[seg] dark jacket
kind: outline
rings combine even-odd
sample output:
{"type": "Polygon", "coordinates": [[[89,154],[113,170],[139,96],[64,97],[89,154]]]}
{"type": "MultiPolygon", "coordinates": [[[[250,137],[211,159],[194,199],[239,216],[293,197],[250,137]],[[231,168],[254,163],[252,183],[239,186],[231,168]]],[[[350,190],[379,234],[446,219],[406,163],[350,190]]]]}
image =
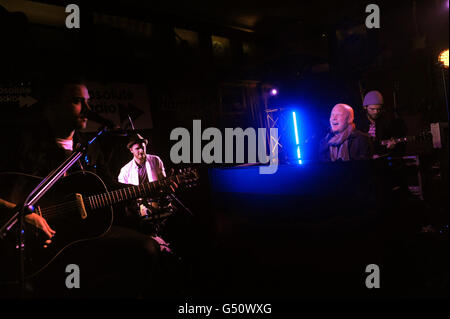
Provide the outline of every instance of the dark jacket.
{"type": "MultiPolygon", "coordinates": [[[[354,130],[350,135],[348,139],[348,146],[349,150],[350,160],[368,160],[372,158],[372,146],[368,135],[358,130],[354,130]]],[[[328,143],[329,139],[333,136],[330,132],[326,137],[321,140],[319,147],[319,160],[323,162],[331,162],[330,153],[330,149],[328,143]]]]}
{"type": "MultiPolygon", "coordinates": [[[[389,153],[400,154],[404,153],[404,145],[401,144],[396,146],[394,150],[388,151],[385,146],[381,145],[381,141],[389,139],[395,137],[395,138],[402,137],[406,136],[406,126],[403,120],[399,118],[394,118],[391,116],[383,115],[375,121],[376,134],[376,138],[372,140],[373,145],[374,149],[374,154],[382,154],[389,153]]],[[[368,133],[370,126],[370,122],[365,114],[356,121],[356,127],[364,133],[368,133]]]]}

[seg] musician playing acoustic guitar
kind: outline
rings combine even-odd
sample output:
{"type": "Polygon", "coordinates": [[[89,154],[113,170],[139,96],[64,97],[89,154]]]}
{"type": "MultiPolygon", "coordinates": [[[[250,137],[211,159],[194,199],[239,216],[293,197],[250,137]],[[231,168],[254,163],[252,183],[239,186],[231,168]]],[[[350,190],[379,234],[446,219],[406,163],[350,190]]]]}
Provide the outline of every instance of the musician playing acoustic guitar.
{"type": "MultiPolygon", "coordinates": [[[[150,296],[159,289],[156,279],[161,278],[159,259],[160,248],[157,242],[149,236],[140,233],[132,229],[115,225],[111,220],[111,225],[107,225],[106,231],[92,240],[80,241],[58,253],[58,257],[33,278],[36,282],[34,293],[40,296],[90,296],[94,297],[117,296],[135,297],[150,296]],[[68,290],[65,284],[65,267],[69,264],[77,264],[82,274],[81,289],[68,290]]],[[[83,135],[78,131],[86,127],[87,121],[86,111],[90,109],[88,88],[81,81],[70,79],[58,79],[47,84],[42,92],[40,105],[20,112],[16,118],[17,130],[13,132],[7,132],[9,137],[3,146],[5,151],[0,162],[0,172],[19,172],[44,177],[61,164],[72,152],[78,143],[83,140],[83,135]]],[[[81,181],[77,187],[82,190],[94,186],[89,182],[84,182],[81,178],[92,176],[89,172],[93,172],[97,184],[109,190],[120,186],[109,173],[100,147],[97,142],[88,147],[87,155],[69,170],[69,174],[83,168],[86,172],[75,176],[81,181]]],[[[49,222],[45,215],[38,212],[29,212],[25,217],[25,221],[41,230],[46,236],[45,246],[48,251],[67,234],[76,235],[84,229],[75,227],[87,222],[89,218],[69,226],[63,233],[49,222]]],[[[2,213],[24,199],[31,186],[17,177],[16,185],[7,191],[12,196],[4,197],[0,203],[2,213]]],[[[115,193],[107,191],[108,198],[101,197],[108,204],[117,200],[118,194],[125,198],[125,191],[137,191],[131,188],[115,193]]],[[[78,202],[83,205],[100,206],[100,197],[85,197],[78,202]]],[[[59,213],[58,206],[53,205],[49,215],[59,213]]],[[[178,186],[174,181],[167,185],[173,190],[178,186]]],[[[27,183],[36,186],[36,179],[31,183],[27,183]]],[[[74,186],[68,181],[65,186],[74,186]]],[[[105,211],[113,211],[108,206],[105,211]]],[[[29,244],[27,250],[32,250],[29,244]]]]}
{"type": "Polygon", "coordinates": [[[374,158],[389,154],[392,155],[398,155],[404,151],[404,146],[396,144],[393,138],[404,136],[406,131],[404,122],[399,117],[391,118],[389,117],[384,108],[384,100],[382,94],[378,91],[369,91],[365,96],[363,101],[364,115],[356,124],[359,129],[370,136],[374,145],[374,158]],[[381,142],[385,140],[385,144],[381,142]]]}
{"type": "MultiPolygon", "coordinates": [[[[404,143],[397,143],[396,139],[405,135],[406,131],[406,126],[403,120],[397,116],[388,114],[385,109],[383,95],[378,91],[370,91],[364,96],[363,105],[365,113],[363,117],[357,124],[359,128],[370,136],[373,143],[374,149],[373,159],[386,160],[390,157],[400,157],[404,155],[406,148],[404,143]]],[[[404,177],[403,168],[403,164],[398,164],[394,167],[385,165],[385,184],[383,188],[390,190],[389,194],[393,194],[401,190],[407,190],[406,181],[404,177]]]]}
{"type": "MultiPolygon", "coordinates": [[[[166,177],[164,165],[159,156],[147,154],[147,150],[148,140],[144,138],[139,134],[132,134],[127,144],[127,148],[134,157],[127,164],[122,167],[118,176],[118,181],[123,184],[140,185],[162,179],[166,177]]],[[[132,205],[128,206],[129,214],[137,217],[141,221],[157,219],[161,216],[152,216],[160,214],[165,215],[171,214],[167,211],[173,209],[170,202],[168,209],[162,209],[157,201],[153,201],[146,198],[139,198],[136,204],[134,201],[132,205]]],[[[168,245],[158,234],[158,228],[159,221],[155,220],[152,229],[152,238],[156,240],[160,245],[162,250],[170,252],[168,245]]]]}

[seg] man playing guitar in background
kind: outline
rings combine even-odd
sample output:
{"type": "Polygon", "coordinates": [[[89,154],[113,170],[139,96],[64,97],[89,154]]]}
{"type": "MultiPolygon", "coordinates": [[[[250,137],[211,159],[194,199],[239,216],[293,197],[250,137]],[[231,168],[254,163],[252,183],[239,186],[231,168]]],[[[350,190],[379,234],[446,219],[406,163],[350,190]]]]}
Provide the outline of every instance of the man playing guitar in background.
{"type": "Polygon", "coordinates": [[[363,107],[366,115],[357,123],[357,128],[366,133],[371,137],[374,145],[374,158],[388,155],[401,155],[404,151],[404,145],[396,144],[393,138],[401,137],[405,135],[406,131],[405,125],[401,119],[397,118],[390,118],[386,113],[384,109],[384,100],[382,94],[378,91],[369,91],[365,96],[363,102],[363,107]]]}
{"type": "MultiPolygon", "coordinates": [[[[164,165],[161,159],[155,155],[147,154],[147,150],[148,140],[143,138],[140,134],[132,134],[127,144],[127,148],[133,156],[132,160],[122,167],[119,174],[118,179],[119,183],[134,185],[141,185],[145,183],[156,181],[166,177],[164,165]]],[[[141,220],[149,219],[154,222],[153,226],[152,237],[159,243],[162,250],[170,251],[166,242],[158,234],[159,223],[163,216],[156,216],[160,213],[164,215],[171,214],[168,212],[174,208],[170,203],[168,208],[164,210],[159,206],[158,201],[154,201],[148,198],[139,198],[136,203],[127,207],[129,214],[138,216],[141,220]]]]}

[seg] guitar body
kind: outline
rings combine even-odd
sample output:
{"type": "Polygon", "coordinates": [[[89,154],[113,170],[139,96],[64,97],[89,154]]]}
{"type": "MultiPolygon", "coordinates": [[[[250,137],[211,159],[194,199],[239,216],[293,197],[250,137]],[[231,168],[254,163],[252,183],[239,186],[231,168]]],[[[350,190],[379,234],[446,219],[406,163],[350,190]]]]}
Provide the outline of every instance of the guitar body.
{"type": "MultiPolygon", "coordinates": [[[[25,222],[25,277],[29,278],[37,274],[42,270],[63,251],[78,242],[98,238],[107,232],[113,223],[113,209],[109,206],[92,210],[86,201],[87,196],[93,195],[107,191],[105,184],[98,176],[90,172],[75,172],[57,181],[49,191],[34,205],[36,213],[41,213],[49,225],[56,233],[48,247],[44,248],[44,242],[47,238],[43,232],[25,222]]],[[[10,198],[2,198],[15,203],[24,202],[29,193],[43,180],[33,176],[18,174],[0,174],[2,181],[5,177],[10,180],[2,185],[16,184],[27,185],[22,198],[13,193],[10,198]]],[[[17,245],[18,224],[11,229],[9,236],[17,245]]]]}

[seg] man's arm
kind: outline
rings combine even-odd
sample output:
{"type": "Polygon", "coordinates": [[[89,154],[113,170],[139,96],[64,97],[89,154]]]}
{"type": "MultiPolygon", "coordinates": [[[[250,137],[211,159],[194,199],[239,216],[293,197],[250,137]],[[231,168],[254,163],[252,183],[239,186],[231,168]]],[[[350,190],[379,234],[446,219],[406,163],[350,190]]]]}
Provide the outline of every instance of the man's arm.
{"type": "Polygon", "coordinates": [[[165,169],[164,165],[162,161],[159,157],[157,157],[158,167],[159,167],[158,174],[158,179],[163,178],[167,177],[166,176],[165,169]]]}
{"type": "MultiPolygon", "coordinates": [[[[43,231],[49,239],[45,241],[44,247],[51,243],[51,239],[56,232],[50,227],[45,219],[41,216],[35,213],[25,214],[24,220],[28,223],[43,231]]],[[[0,199],[0,211],[2,212],[1,217],[4,217],[7,211],[11,211],[17,205],[1,198],[0,199]]]]}
{"type": "Polygon", "coordinates": [[[118,182],[124,184],[128,184],[128,178],[127,180],[125,170],[126,166],[125,166],[123,167],[122,167],[118,176],[118,182]]]}
{"type": "Polygon", "coordinates": [[[11,209],[15,207],[16,206],[15,204],[1,198],[0,199],[0,207],[2,208],[2,212],[5,208],[7,209],[11,209]]]}

